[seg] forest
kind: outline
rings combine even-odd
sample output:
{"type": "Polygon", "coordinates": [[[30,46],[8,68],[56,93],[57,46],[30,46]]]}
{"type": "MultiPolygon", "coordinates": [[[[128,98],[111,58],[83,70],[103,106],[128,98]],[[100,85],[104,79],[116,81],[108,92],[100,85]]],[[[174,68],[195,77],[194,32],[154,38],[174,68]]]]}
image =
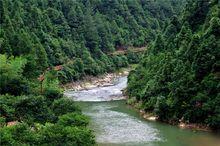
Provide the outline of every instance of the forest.
{"type": "Polygon", "coordinates": [[[0,145],[68,145],[85,146],[96,145],[95,136],[89,126],[90,118],[82,113],[81,109],[76,105],[74,101],[65,97],[61,85],[82,79],[86,76],[96,76],[115,71],[133,64],[139,65],[129,73],[126,93],[129,97],[128,102],[139,103],[139,108],[156,115],[162,121],[172,123],[178,123],[180,119],[186,122],[204,124],[214,129],[220,129],[220,66],[220,10],[218,0],[205,0],[201,1],[191,0],[111,0],[107,1],[103,0],[0,0],[0,145]],[[144,52],[133,52],[139,48],[146,48],[144,52]],[[127,51],[127,54],[117,54],[116,51],[127,51]]]}
{"type": "Polygon", "coordinates": [[[180,120],[189,123],[195,123],[204,124],[216,130],[220,128],[220,68],[220,15],[219,2],[215,0],[210,1],[192,1],[188,2],[180,17],[173,17],[163,31],[157,35],[156,39],[148,46],[148,51],[146,51],[143,58],[136,69],[130,73],[129,78],[127,91],[132,102],[138,102],[140,107],[146,111],[151,112],[158,116],[159,120],[171,123],[178,123],[180,120]]]}
{"type": "Polygon", "coordinates": [[[63,92],[59,85],[65,83],[77,80],[82,78],[86,75],[98,75],[107,72],[112,72],[119,68],[128,66],[129,63],[137,63],[140,58],[141,54],[136,54],[131,51],[126,55],[107,55],[109,53],[130,47],[141,47],[145,46],[156,37],[156,33],[167,23],[167,19],[176,12],[178,4],[173,0],[168,3],[161,1],[154,2],[113,0],[114,1],[86,0],[12,0],[0,0],[0,55],[0,99],[1,145],[46,145],[49,143],[52,145],[81,145],[83,146],[95,144],[94,137],[91,130],[87,127],[89,121],[88,117],[84,116],[74,102],[63,97],[63,92]]]}
{"type": "Polygon", "coordinates": [[[139,59],[138,55],[130,53],[129,57],[122,55],[108,56],[108,53],[113,52],[118,49],[126,49],[129,47],[141,47],[145,46],[156,37],[157,32],[167,23],[167,18],[173,15],[178,8],[177,1],[173,0],[167,3],[162,0],[154,2],[148,2],[136,0],[134,1],[121,0],[105,1],[95,0],[91,1],[87,0],[78,0],[76,1],[70,0],[1,0],[1,23],[0,40],[1,48],[0,53],[10,56],[22,56],[27,60],[27,64],[24,70],[25,74],[29,79],[37,76],[49,67],[59,65],[63,65],[63,69],[59,74],[59,80],[63,83],[73,81],[81,78],[85,75],[95,75],[113,71],[118,68],[125,67],[130,63],[137,63],[139,59]]]}

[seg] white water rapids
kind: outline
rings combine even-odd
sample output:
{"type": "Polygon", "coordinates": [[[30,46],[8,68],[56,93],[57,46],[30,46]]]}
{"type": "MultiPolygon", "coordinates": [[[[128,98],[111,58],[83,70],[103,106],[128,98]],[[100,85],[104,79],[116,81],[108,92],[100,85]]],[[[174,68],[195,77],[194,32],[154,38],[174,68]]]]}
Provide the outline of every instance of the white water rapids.
{"type": "Polygon", "coordinates": [[[125,101],[121,90],[127,86],[127,77],[119,77],[112,86],[98,87],[92,88],[87,90],[75,91],[66,91],[65,95],[74,100],[79,104],[82,108],[83,113],[87,115],[91,118],[90,127],[94,132],[98,145],[103,146],[168,146],[219,146],[219,137],[213,136],[212,134],[206,133],[192,132],[194,131],[180,129],[174,126],[164,124],[157,122],[152,122],[146,121],[134,110],[128,107],[125,103],[125,101]]]}
{"type": "Polygon", "coordinates": [[[120,77],[116,82],[114,85],[110,86],[101,87],[97,87],[87,90],[83,90],[75,92],[71,91],[66,91],[65,94],[68,98],[69,97],[73,98],[73,100],[78,101],[91,101],[95,102],[100,101],[104,101],[117,100],[124,99],[123,95],[122,97],[122,92],[121,90],[125,88],[127,85],[127,77],[120,77]]]}
{"type": "Polygon", "coordinates": [[[127,145],[134,145],[138,144],[139,145],[148,143],[154,141],[160,141],[161,139],[157,130],[147,123],[142,121],[137,118],[125,113],[113,110],[115,106],[114,104],[109,104],[112,100],[116,100],[125,99],[122,95],[122,91],[127,85],[127,77],[119,77],[115,84],[111,86],[101,87],[97,87],[87,90],[75,91],[66,91],[65,94],[67,97],[71,98],[76,101],[93,102],[92,106],[91,106],[82,112],[87,115],[91,118],[91,127],[95,132],[96,136],[96,140],[98,143],[110,145],[118,144],[127,145]],[[108,102],[102,102],[106,100],[108,102]],[[98,102],[95,105],[94,102],[98,102]]]}

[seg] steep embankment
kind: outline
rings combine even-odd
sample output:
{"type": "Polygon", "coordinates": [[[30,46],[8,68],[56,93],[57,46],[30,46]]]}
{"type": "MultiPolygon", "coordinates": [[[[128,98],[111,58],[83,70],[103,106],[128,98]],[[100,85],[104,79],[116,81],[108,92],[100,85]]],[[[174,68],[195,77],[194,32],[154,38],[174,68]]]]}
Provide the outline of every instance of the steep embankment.
{"type": "Polygon", "coordinates": [[[131,72],[128,78],[128,85],[127,92],[130,98],[136,100],[133,102],[140,102],[139,107],[145,111],[154,113],[161,121],[165,121],[171,123],[177,123],[181,122],[188,123],[204,124],[214,129],[220,129],[220,78],[219,74],[220,50],[220,13],[219,2],[216,0],[210,1],[193,1],[188,3],[184,11],[180,20],[174,16],[162,34],[158,34],[157,38],[153,44],[149,45],[148,50],[138,66],[135,70],[131,72]]]}

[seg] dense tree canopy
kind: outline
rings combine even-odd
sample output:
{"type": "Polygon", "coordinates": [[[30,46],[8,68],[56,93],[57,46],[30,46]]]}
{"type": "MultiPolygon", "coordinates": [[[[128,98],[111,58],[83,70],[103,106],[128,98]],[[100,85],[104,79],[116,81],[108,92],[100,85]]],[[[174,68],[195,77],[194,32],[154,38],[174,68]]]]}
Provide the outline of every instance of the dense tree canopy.
{"type": "Polygon", "coordinates": [[[0,145],[50,145],[52,142],[52,145],[86,145],[90,146],[95,144],[94,137],[91,130],[87,127],[88,123],[88,118],[82,114],[79,108],[75,105],[74,101],[63,97],[62,93],[62,89],[60,89],[57,76],[58,72],[54,70],[48,70],[44,75],[40,81],[35,80],[24,76],[25,66],[27,63],[27,59],[20,57],[9,57],[5,55],[0,55],[0,120],[0,145]]]}
{"type": "Polygon", "coordinates": [[[136,97],[137,101],[142,102],[142,107],[144,110],[154,112],[162,121],[175,122],[179,122],[180,119],[186,122],[195,123],[202,123],[214,128],[220,129],[220,90],[219,61],[220,55],[220,10],[218,0],[204,0],[202,1],[189,1],[184,10],[181,19],[173,17],[165,28],[163,32],[158,34],[156,39],[149,47],[139,65],[136,69],[130,73],[128,83],[128,93],[130,97],[136,97]]]}
{"type": "Polygon", "coordinates": [[[218,0],[187,0],[186,7],[182,10],[185,0],[172,0],[166,1],[160,0],[53,0],[0,0],[0,106],[0,145],[70,145],[85,146],[95,145],[94,135],[88,127],[89,121],[88,117],[84,116],[72,100],[63,97],[62,90],[59,86],[60,82],[65,83],[80,79],[86,75],[96,75],[115,70],[133,63],[139,63],[136,69],[129,73],[127,93],[132,101],[139,102],[140,108],[153,113],[162,121],[173,123],[183,122],[204,124],[215,129],[220,129],[220,18],[220,8],[218,0]],[[147,46],[144,55],[132,52],[132,48],[139,48],[147,46]],[[121,50],[127,50],[127,54],[113,54],[121,50]]]}
{"type": "Polygon", "coordinates": [[[105,72],[114,70],[122,66],[126,65],[125,57],[117,56],[120,61],[115,61],[115,59],[105,55],[121,48],[127,48],[128,46],[139,47],[145,46],[155,38],[156,33],[166,25],[169,18],[175,14],[177,7],[181,8],[182,0],[172,0],[164,2],[163,0],[153,1],[131,0],[114,0],[110,1],[98,0],[89,1],[89,0],[38,0],[1,0],[0,43],[0,53],[15,56],[22,56],[27,59],[25,75],[34,76],[38,75],[44,71],[47,67],[61,64],[66,66],[60,76],[60,80],[63,82],[79,79],[86,74],[96,75],[105,72]],[[81,60],[83,65],[79,70],[75,66],[81,60]],[[179,1],[179,5],[175,4],[179,1]]]}

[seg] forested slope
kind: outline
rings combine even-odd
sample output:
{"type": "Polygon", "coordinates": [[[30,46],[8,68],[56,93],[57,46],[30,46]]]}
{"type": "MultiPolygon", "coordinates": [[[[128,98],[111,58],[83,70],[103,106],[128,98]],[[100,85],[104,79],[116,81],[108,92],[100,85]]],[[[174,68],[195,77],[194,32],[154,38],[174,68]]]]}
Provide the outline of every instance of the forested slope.
{"type": "Polygon", "coordinates": [[[79,79],[86,75],[97,75],[105,72],[109,72],[132,63],[138,63],[138,55],[128,51],[127,56],[123,55],[110,55],[116,50],[122,50],[128,47],[141,47],[145,46],[155,38],[156,34],[164,28],[168,23],[169,18],[174,15],[177,10],[181,9],[182,1],[178,0],[163,1],[163,0],[152,1],[132,0],[113,0],[109,1],[97,0],[0,0],[0,107],[0,145],[67,145],[88,146],[95,145],[95,141],[93,133],[87,126],[89,122],[88,117],[84,116],[74,102],[64,97],[62,90],[59,86],[60,81],[64,83],[79,79]]]}
{"type": "MultiPolygon", "coordinates": [[[[27,59],[27,64],[24,70],[25,74],[29,77],[33,77],[37,76],[44,71],[47,67],[59,65],[63,65],[64,69],[60,72],[59,77],[62,82],[66,82],[78,79],[85,75],[95,75],[114,70],[127,65],[129,60],[126,56],[107,56],[107,52],[113,52],[117,49],[124,49],[129,46],[136,47],[146,46],[166,24],[170,16],[174,15],[176,10],[181,8],[182,1],[171,0],[167,2],[162,0],[154,1],[149,1],[135,0],[133,1],[117,0],[108,1],[96,0],[91,1],[85,0],[0,0],[0,7],[1,19],[0,23],[1,27],[0,32],[0,52],[9,56],[22,56],[27,59]]],[[[137,59],[133,59],[133,62],[137,63],[137,59]]]]}
{"type": "Polygon", "coordinates": [[[186,6],[181,17],[173,17],[172,19],[163,32],[158,34],[156,39],[149,47],[139,65],[136,69],[130,73],[128,81],[128,93],[131,98],[135,97],[136,102],[141,102],[141,108],[146,111],[155,113],[161,121],[167,121],[173,123],[177,123],[180,121],[188,123],[200,123],[205,124],[215,129],[220,129],[220,55],[220,10],[219,1],[215,0],[206,0],[198,1],[189,1],[186,6]]]}
{"type": "Polygon", "coordinates": [[[180,9],[182,1],[171,0],[169,2],[161,0],[155,1],[144,1],[136,0],[132,1],[116,0],[109,1],[95,0],[92,1],[86,0],[0,0],[0,107],[0,145],[67,145],[88,146],[95,145],[95,141],[93,133],[87,126],[89,122],[88,117],[84,116],[74,102],[64,97],[62,90],[59,86],[59,82],[65,83],[82,78],[85,75],[96,75],[126,66],[130,63],[138,63],[138,55],[129,50],[127,52],[127,56],[122,54],[116,55],[112,55],[117,50],[123,50],[129,47],[142,47],[146,45],[155,38],[156,34],[166,26],[170,16],[174,15],[176,10],[180,9]]]}

